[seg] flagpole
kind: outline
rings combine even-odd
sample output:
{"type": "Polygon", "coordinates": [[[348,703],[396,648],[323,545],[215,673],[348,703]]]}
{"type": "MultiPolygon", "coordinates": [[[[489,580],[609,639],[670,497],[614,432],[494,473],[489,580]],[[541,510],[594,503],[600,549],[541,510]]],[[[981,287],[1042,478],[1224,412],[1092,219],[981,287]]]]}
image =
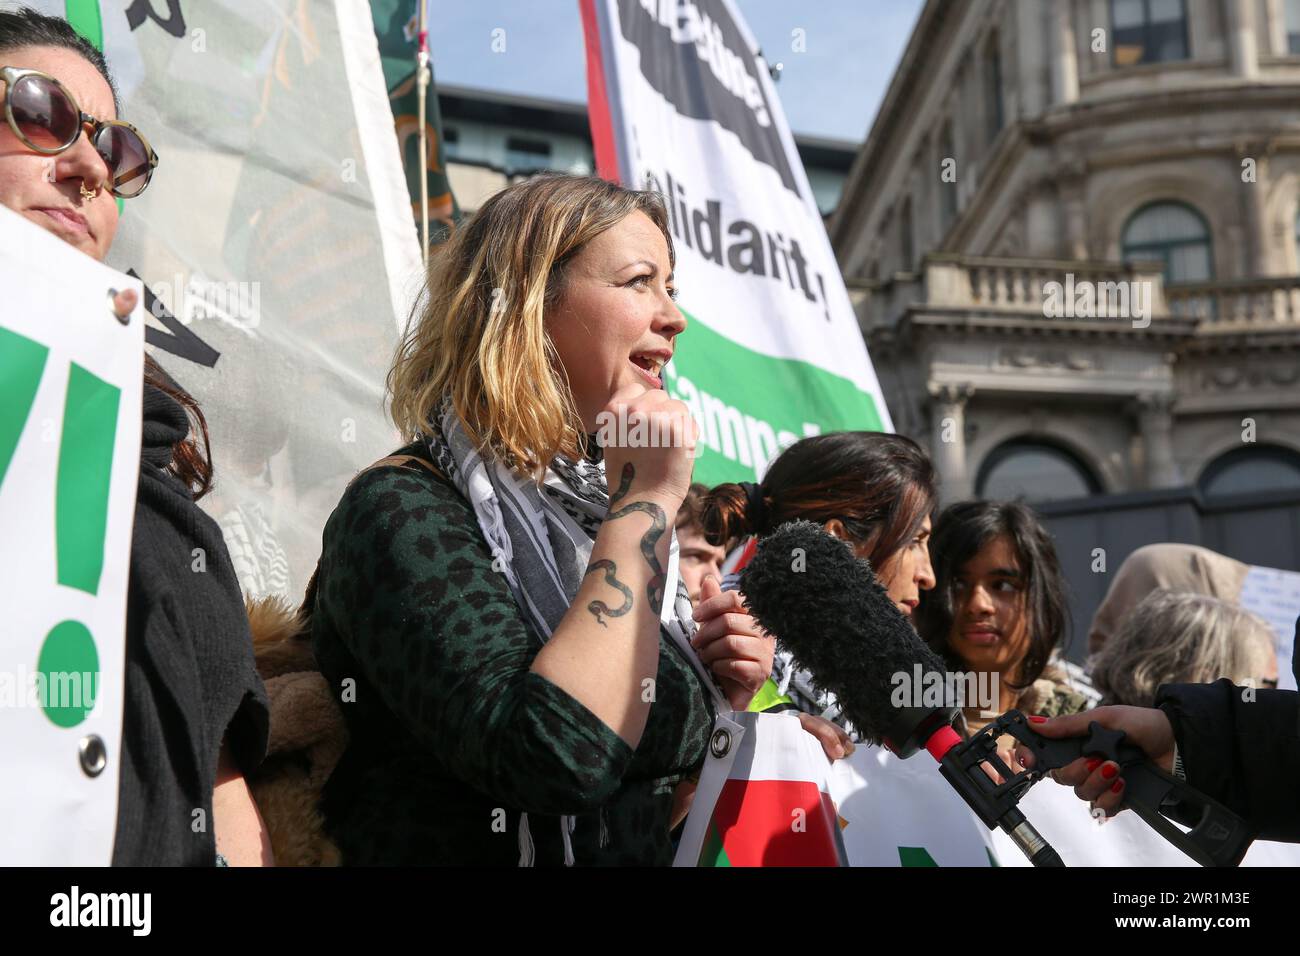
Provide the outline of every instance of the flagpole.
{"type": "Polygon", "coordinates": [[[430,79],[429,52],[427,37],[427,0],[419,0],[418,23],[419,48],[417,56],[418,126],[418,149],[419,153],[421,210],[421,249],[422,263],[427,270],[429,233],[428,194],[428,161],[427,114],[426,110],[427,92],[430,79]]]}

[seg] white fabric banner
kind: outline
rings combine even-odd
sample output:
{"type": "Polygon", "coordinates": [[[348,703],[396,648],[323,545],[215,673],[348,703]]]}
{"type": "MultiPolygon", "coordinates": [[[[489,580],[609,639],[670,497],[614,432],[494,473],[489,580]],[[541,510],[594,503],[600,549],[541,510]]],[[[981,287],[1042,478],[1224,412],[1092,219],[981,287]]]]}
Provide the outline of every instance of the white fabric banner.
{"type": "Polygon", "coordinates": [[[199,503],[220,523],[242,588],[252,598],[276,593],[297,603],[319,556],[322,527],[354,472],[396,448],[396,433],[382,411],[383,383],[399,330],[422,277],[418,246],[367,0],[153,0],[33,0],[42,13],[63,16],[103,48],[122,93],[121,116],[140,128],[159,154],[160,164],[144,196],[124,202],[120,230],[107,262],[145,280],[149,351],[201,404],[210,428],[216,475],[214,491],[199,503]]]}
{"type": "MultiPolygon", "coordinates": [[[[924,751],[901,761],[884,748],[861,744],[850,757],[834,762],[830,780],[831,794],[844,821],[843,840],[852,866],[1030,866],[1029,860],[1001,830],[989,831],[941,775],[937,763],[924,751]]],[[[1196,862],[1168,843],[1134,814],[1126,811],[1103,823],[1092,817],[1088,806],[1068,788],[1047,779],[1036,783],[1018,805],[1026,817],[1068,866],[1196,866],[1196,862]]],[[[1256,840],[1245,856],[1242,866],[1300,866],[1300,845],[1256,840]]]]}

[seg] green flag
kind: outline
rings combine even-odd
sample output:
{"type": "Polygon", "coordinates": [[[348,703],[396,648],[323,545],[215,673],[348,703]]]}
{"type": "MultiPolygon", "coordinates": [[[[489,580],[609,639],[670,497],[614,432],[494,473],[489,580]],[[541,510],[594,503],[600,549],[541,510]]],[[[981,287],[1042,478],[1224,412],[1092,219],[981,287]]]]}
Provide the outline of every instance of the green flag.
{"type": "MultiPolygon", "coordinates": [[[[416,59],[419,48],[418,13],[420,0],[371,0],[372,15],[403,162],[413,215],[418,225],[420,218],[419,108],[416,59]]],[[[443,241],[461,214],[451,190],[446,172],[439,107],[430,64],[431,80],[427,92],[423,121],[427,137],[427,183],[431,246],[443,241]]]]}

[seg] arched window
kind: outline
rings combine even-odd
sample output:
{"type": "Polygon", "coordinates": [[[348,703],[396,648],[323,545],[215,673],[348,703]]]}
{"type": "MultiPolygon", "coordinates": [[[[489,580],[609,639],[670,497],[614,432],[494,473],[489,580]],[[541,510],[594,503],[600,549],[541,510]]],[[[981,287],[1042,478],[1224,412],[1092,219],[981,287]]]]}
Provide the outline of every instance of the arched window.
{"type": "Polygon", "coordinates": [[[1101,492],[1101,485],[1089,468],[1074,455],[1055,445],[1032,440],[1018,439],[1001,444],[989,455],[981,467],[977,481],[977,493],[980,498],[995,500],[1009,500],[1023,497],[1030,502],[1038,502],[1087,496],[1101,492]]]}
{"type": "Polygon", "coordinates": [[[1261,445],[1234,449],[1220,456],[1206,466],[1197,484],[1205,497],[1213,497],[1279,491],[1300,490],[1300,454],[1278,446],[1261,445]]]}
{"type": "Polygon", "coordinates": [[[1124,261],[1143,260],[1156,260],[1164,263],[1166,284],[1203,281],[1213,278],[1210,232],[1204,218],[1192,207],[1179,202],[1161,201],[1144,206],[1133,214],[1124,227],[1121,240],[1124,261]]]}

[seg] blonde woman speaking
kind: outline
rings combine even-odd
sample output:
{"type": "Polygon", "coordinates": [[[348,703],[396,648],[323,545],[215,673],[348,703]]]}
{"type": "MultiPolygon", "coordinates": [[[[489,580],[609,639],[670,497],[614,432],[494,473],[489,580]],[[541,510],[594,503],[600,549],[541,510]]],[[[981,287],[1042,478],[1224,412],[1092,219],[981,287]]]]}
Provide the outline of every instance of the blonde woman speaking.
{"type": "Polygon", "coordinates": [[[696,430],[685,405],[667,397],[660,376],[687,324],[674,302],[673,249],[660,199],[594,178],[546,175],[509,187],[488,200],[435,256],[424,302],[405,336],[389,380],[393,417],[410,442],[391,463],[365,471],[351,485],[325,528],[312,637],[321,669],[336,687],[353,689],[343,705],[351,741],[324,793],[325,826],[350,864],[669,864],[673,792],[702,765],[716,710],[743,709],[770,673],[774,648],[731,593],[713,595],[697,608],[698,632],[670,548],[675,517],[690,484],[696,430]]]}

